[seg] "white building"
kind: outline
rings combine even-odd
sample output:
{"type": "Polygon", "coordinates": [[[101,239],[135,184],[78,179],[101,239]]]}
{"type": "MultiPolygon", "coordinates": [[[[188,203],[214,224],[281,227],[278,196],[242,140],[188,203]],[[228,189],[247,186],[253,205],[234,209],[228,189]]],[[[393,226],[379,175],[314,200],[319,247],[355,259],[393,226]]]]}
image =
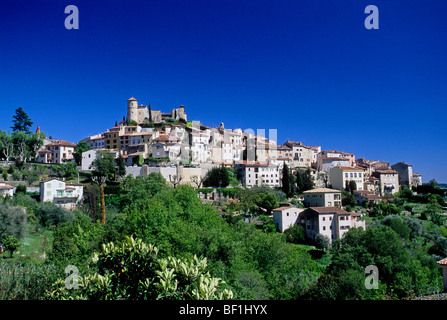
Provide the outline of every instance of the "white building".
{"type": "Polygon", "coordinates": [[[4,180],[0,179],[0,196],[4,197],[7,196],[13,197],[14,189],[11,185],[7,184],[6,183],[4,180]]]}
{"type": "Polygon", "coordinates": [[[304,211],[304,209],[297,208],[296,206],[289,206],[287,207],[281,207],[273,210],[273,215],[274,223],[278,231],[282,233],[287,229],[297,223],[299,216],[300,213],[304,211]]]}
{"type": "Polygon", "coordinates": [[[241,184],[247,187],[252,187],[256,185],[267,185],[271,187],[279,187],[281,179],[280,178],[279,167],[276,165],[268,163],[262,163],[255,161],[240,161],[234,165],[241,170],[241,184]]]}
{"type": "Polygon", "coordinates": [[[108,151],[113,154],[114,158],[118,157],[118,150],[100,149],[95,149],[93,150],[89,150],[82,153],[81,168],[82,171],[86,171],[93,170],[93,168],[91,168],[91,166],[93,162],[96,158],[98,151],[108,151]]]}
{"type": "Polygon", "coordinates": [[[332,168],[330,172],[330,182],[333,188],[341,191],[345,189],[347,185],[349,185],[351,181],[354,181],[356,185],[356,190],[363,190],[364,184],[364,169],[357,167],[352,167],[338,166],[332,168]]]}
{"type": "Polygon", "coordinates": [[[412,187],[413,183],[413,166],[404,162],[400,162],[391,166],[392,169],[398,172],[399,184],[401,185],[405,185],[410,188],[412,187]]]}
{"type": "Polygon", "coordinates": [[[90,149],[100,149],[105,147],[105,139],[103,135],[101,134],[97,134],[88,137],[80,141],[84,141],[89,145],[90,149]]]}
{"type": "Polygon", "coordinates": [[[317,189],[308,190],[303,192],[304,200],[303,204],[307,207],[341,207],[341,191],[333,189],[325,188],[315,188],[317,189]]]}
{"type": "Polygon", "coordinates": [[[298,221],[306,231],[308,238],[315,240],[317,235],[321,234],[329,238],[330,242],[340,238],[352,227],[360,227],[365,229],[365,221],[360,219],[360,215],[355,213],[348,212],[338,207],[312,207],[300,213],[298,221]]]}
{"type": "Polygon", "coordinates": [[[304,145],[300,142],[290,141],[289,140],[284,143],[284,145],[292,149],[292,166],[295,167],[311,167],[313,157],[314,153],[312,147],[304,145]]]}
{"type": "Polygon", "coordinates": [[[57,164],[63,163],[70,162],[74,160],[73,155],[74,150],[76,146],[76,144],[62,140],[57,140],[52,143],[45,145],[45,149],[38,151],[37,161],[44,163],[59,163],[57,164]]]}
{"type": "Polygon", "coordinates": [[[44,181],[40,182],[40,201],[44,202],[48,201],[60,206],[70,209],[75,208],[77,204],[79,204],[82,199],[83,195],[83,185],[79,184],[65,184],[67,182],[56,179],[51,179],[44,181]]]}
{"type": "Polygon", "coordinates": [[[350,165],[350,160],[346,158],[340,157],[319,157],[317,163],[317,170],[320,171],[327,173],[330,173],[330,170],[334,167],[338,166],[342,166],[349,167],[350,165]]]}
{"type": "Polygon", "coordinates": [[[390,168],[385,168],[381,169],[377,169],[373,174],[374,177],[379,178],[379,182],[381,194],[383,197],[383,195],[394,194],[398,192],[400,187],[399,182],[399,177],[398,172],[390,168]]]}

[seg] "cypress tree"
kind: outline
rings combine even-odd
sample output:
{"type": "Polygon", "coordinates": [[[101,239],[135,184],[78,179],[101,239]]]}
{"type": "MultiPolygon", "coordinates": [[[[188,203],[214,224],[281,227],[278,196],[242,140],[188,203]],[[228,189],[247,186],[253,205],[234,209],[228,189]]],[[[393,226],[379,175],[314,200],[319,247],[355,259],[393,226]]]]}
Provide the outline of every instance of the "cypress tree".
{"type": "Polygon", "coordinates": [[[289,197],[291,196],[291,190],[290,179],[289,175],[290,175],[289,169],[286,163],[285,162],[283,167],[282,182],[282,189],[288,198],[289,197]]]}

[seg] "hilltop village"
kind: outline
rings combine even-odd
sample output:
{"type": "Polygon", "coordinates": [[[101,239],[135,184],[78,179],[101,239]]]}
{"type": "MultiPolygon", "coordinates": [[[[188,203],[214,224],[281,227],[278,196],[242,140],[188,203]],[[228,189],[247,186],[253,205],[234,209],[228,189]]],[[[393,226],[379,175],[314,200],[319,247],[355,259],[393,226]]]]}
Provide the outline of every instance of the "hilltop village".
{"type": "MultiPolygon", "coordinates": [[[[420,174],[414,172],[411,164],[405,162],[391,163],[383,160],[358,158],[354,153],[306,145],[298,141],[288,140],[281,144],[277,143],[275,130],[269,130],[268,137],[260,130],[208,126],[188,119],[187,110],[183,105],[166,113],[141,104],[134,97],[127,99],[127,115],[113,126],[76,142],[46,137],[40,127],[33,133],[29,129],[33,123],[22,109],[18,108],[13,119],[13,134],[0,130],[0,195],[4,197],[0,203],[0,217],[8,223],[0,223],[0,255],[8,255],[11,261],[32,261],[32,266],[55,267],[58,271],[48,271],[52,276],[37,286],[31,297],[89,299],[172,299],[232,299],[389,299],[412,299],[447,289],[447,264],[446,191],[433,180],[423,184],[420,174]],[[169,282],[167,262],[198,267],[204,272],[208,268],[216,278],[207,273],[168,288],[160,284],[169,282]],[[90,285],[78,291],[56,286],[64,281],[56,277],[73,264],[88,274],[90,285]],[[117,262],[118,269],[105,271],[95,265],[93,261],[122,258],[121,248],[130,254],[124,266],[117,262]],[[371,291],[364,280],[366,267],[377,267],[381,274],[379,291],[371,291]],[[153,263],[147,259],[148,250],[161,256],[156,265],[163,269],[152,274],[153,263]],[[149,263],[145,274],[133,267],[141,263],[149,263]],[[209,278],[206,291],[193,289],[203,286],[203,275],[209,278]],[[102,279],[110,276],[112,280],[104,290],[102,279]],[[346,282],[355,291],[344,290],[346,282]],[[137,274],[139,282],[132,281],[137,274]],[[219,292],[214,286],[219,283],[219,292]]],[[[13,287],[14,280],[0,269],[8,287],[13,287]]],[[[30,296],[25,285],[16,290],[30,296]]],[[[186,277],[179,268],[175,277],[186,277]]],[[[21,296],[9,293],[4,298],[21,296]]]]}
{"type": "MultiPolygon", "coordinates": [[[[188,121],[185,106],[174,108],[169,112],[154,110],[149,106],[139,104],[137,99],[133,97],[127,100],[127,117],[106,131],[85,138],[78,142],[88,145],[88,150],[83,152],[79,170],[86,172],[94,170],[93,162],[97,157],[98,152],[110,152],[115,159],[122,158],[126,166],[126,175],[139,176],[146,176],[153,172],[160,173],[170,185],[187,184],[200,188],[209,170],[218,167],[234,168],[240,185],[248,188],[265,185],[271,188],[283,188],[284,168],[288,168],[290,175],[295,176],[299,173],[305,173],[311,177],[313,189],[305,191],[299,202],[310,207],[325,207],[326,213],[335,216],[345,215],[349,225],[339,227],[330,232],[329,228],[322,226],[308,233],[313,239],[318,233],[325,234],[331,240],[338,238],[352,226],[357,226],[359,216],[355,216],[342,209],[341,194],[343,190],[350,190],[359,205],[366,203],[377,203],[397,193],[402,185],[411,188],[422,184],[421,174],[413,172],[412,165],[404,162],[392,164],[381,160],[356,158],[355,154],[337,150],[325,150],[320,146],[309,146],[299,142],[288,140],[281,144],[251,130],[233,129],[225,128],[223,123],[218,127],[210,127],[196,121],[188,121]]],[[[47,140],[37,152],[37,161],[43,163],[64,163],[74,161],[74,155],[77,144],[63,140],[47,140]]],[[[308,214],[318,217],[320,208],[300,215],[295,205],[286,205],[275,209],[275,219],[277,228],[282,231],[294,224],[305,220],[304,216],[308,214]],[[295,219],[288,218],[290,210],[294,211],[295,219]]],[[[41,197],[44,201],[48,192],[42,183],[41,197]]],[[[211,199],[213,194],[203,196],[211,199]]]]}

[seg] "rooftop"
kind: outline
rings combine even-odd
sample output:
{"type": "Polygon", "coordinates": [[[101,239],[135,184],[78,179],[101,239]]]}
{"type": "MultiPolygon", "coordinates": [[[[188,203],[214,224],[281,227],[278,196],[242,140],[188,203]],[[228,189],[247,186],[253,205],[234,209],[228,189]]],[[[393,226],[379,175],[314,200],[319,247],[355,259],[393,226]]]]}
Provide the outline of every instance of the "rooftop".
{"type": "Polygon", "coordinates": [[[311,207],[305,211],[312,211],[318,214],[328,214],[332,213],[339,214],[350,215],[351,213],[344,210],[344,209],[337,207],[311,207]]]}
{"type": "MultiPolygon", "coordinates": [[[[293,205],[294,206],[285,206],[274,209],[273,211],[282,211],[287,209],[291,209],[293,208],[298,209],[297,207],[293,205]]],[[[302,210],[303,212],[303,209],[299,209],[302,210]]]]}
{"type": "Polygon", "coordinates": [[[443,266],[447,266],[447,258],[445,258],[441,260],[436,263],[443,266]]]}
{"type": "Polygon", "coordinates": [[[334,193],[332,192],[342,193],[340,192],[342,191],[333,189],[327,188],[315,188],[317,189],[308,190],[303,192],[304,194],[315,193],[334,193]]]}
{"type": "Polygon", "coordinates": [[[75,147],[76,145],[76,144],[63,140],[58,140],[54,142],[49,144],[45,145],[45,147],[54,146],[68,146],[75,147]]]}
{"type": "Polygon", "coordinates": [[[334,168],[339,168],[344,171],[364,171],[364,169],[359,167],[352,167],[342,166],[338,166],[334,168]]]}

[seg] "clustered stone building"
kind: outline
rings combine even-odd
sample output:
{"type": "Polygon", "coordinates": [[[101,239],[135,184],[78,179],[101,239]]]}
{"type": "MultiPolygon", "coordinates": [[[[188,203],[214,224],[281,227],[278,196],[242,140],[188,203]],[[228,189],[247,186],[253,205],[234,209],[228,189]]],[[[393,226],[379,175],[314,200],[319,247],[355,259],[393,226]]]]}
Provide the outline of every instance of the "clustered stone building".
{"type": "MultiPolygon", "coordinates": [[[[151,105],[139,104],[137,99],[133,97],[127,100],[127,119],[101,133],[89,136],[83,140],[89,145],[90,150],[82,154],[82,170],[89,170],[99,150],[109,150],[115,157],[122,156],[128,168],[128,172],[134,175],[149,173],[151,169],[141,170],[142,159],[157,160],[157,167],[169,167],[170,169],[158,171],[166,173],[167,181],[196,184],[200,185],[201,180],[209,169],[216,166],[225,166],[238,168],[239,178],[243,186],[267,185],[271,187],[281,187],[283,169],[286,164],[294,175],[299,171],[309,171],[314,181],[315,185],[324,197],[326,206],[340,207],[340,199],[327,200],[326,197],[339,197],[338,193],[332,194],[326,190],[351,190],[360,204],[365,201],[379,202],[381,196],[391,195],[399,191],[400,185],[412,186],[422,184],[421,175],[413,172],[411,165],[401,162],[391,165],[384,161],[357,159],[354,154],[336,150],[322,150],[321,146],[310,146],[299,142],[288,140],[281,145],[276,142],[276,130],[269,130],[269,138],[265,134],[265,130],[254,131],[250,129],[227,129],[222,122],[219,127],[210,127],[196,121],[188,121],[184,104],[165,113],[160,110],[153,110],[151,105]],[[183,178],[184,168],[190,168],[193,172],[183,178]],[[137,165],[140,169],[129,169],[137,165]]],[[[43,147],[37,153],[37,161],[45,163],[61,163],[73,161],[73,154],[76,144],[62,140],[47,140],[43,147]]],[[[303,194],[311,206],[315,192],[303,194]]]]}

